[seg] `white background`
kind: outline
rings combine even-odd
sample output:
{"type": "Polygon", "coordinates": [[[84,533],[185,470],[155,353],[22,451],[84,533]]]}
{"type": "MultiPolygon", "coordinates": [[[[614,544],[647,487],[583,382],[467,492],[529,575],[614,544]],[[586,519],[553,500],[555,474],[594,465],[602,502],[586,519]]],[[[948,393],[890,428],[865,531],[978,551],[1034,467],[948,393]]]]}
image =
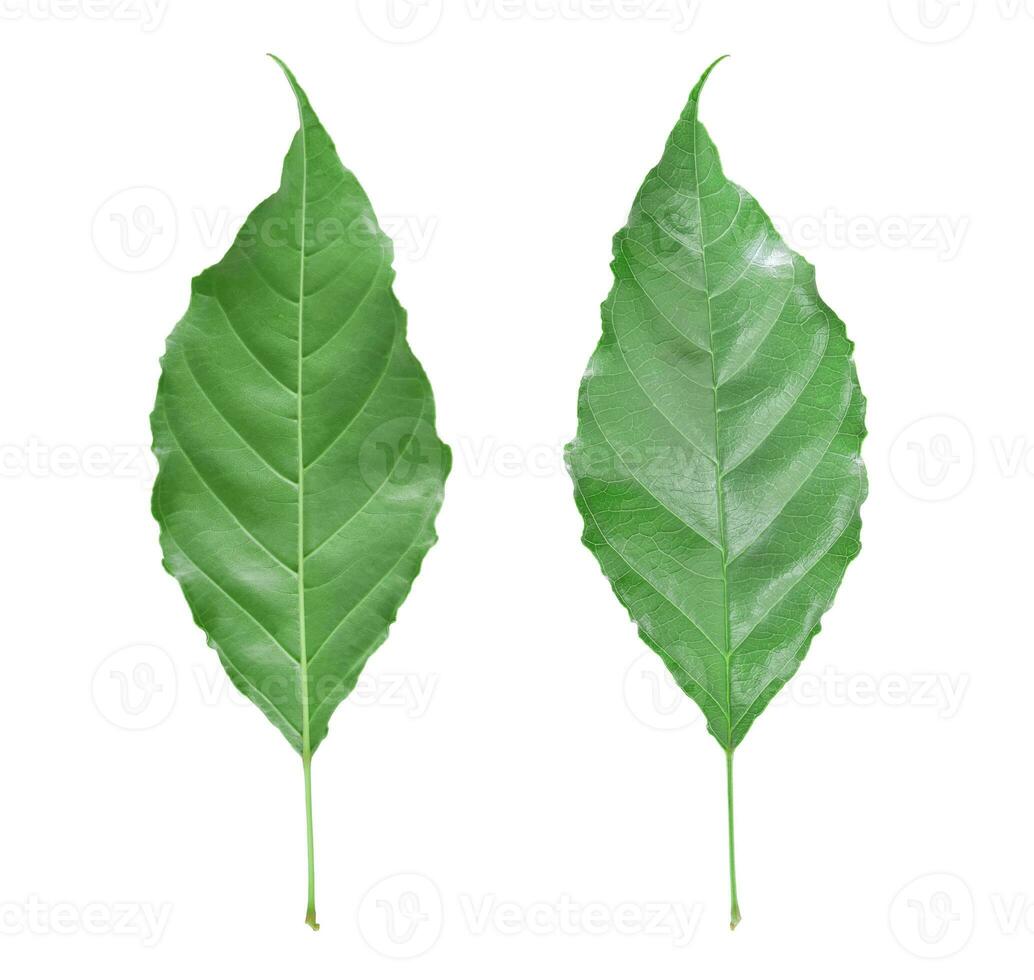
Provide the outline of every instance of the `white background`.
{"type": "Polygon", "coordinates": [[[0,375],[3,801],[0,817],[0,970],[9,977],[317,976],[321,977],[734,976],[778,968],[800,978],[1025,976],[1034,950],[1029,626],[1034,468],[1030,271],[1034,12],[1008,0],[866,2],[706,0],[466,0],[401,5],[395,30],[378,3],[1,0],[3,325],[0,375]],[[756,724],[736,758],[742,926],[729,932],[723,758],[692,705],[677,698],[585,548],[559,448],[574,432],[577,383],[599,333],[599,304],[609,288],[609,244],[702,68],[726,51],[701,106],[730,176],[752,191],[817,268],[821,293],[848,324],[869,406],[863,546],[797,680],[756,724]],[[293,99],[267,49],[286,58],[398,244],[398,294],[410,312],[410,340],[435,386],[440,431],[456,453],[435,550],[354,697],[339,710],[314,765],[320,934],[306,930],[302,767],[280,734],[230,688],[161,561],[150,505],[149,419],[165,337],[187,305],[190,277],[219,258],[244,215],[274,188],[296,121],[293,99]]]}

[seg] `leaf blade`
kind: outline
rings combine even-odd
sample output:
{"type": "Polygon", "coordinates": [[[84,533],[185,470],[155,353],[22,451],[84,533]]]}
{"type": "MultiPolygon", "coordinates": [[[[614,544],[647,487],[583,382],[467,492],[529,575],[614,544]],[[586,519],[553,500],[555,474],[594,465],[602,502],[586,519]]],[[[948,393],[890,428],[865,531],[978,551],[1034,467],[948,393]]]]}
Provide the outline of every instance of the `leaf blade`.
{"type": "Polygon", "coordinates": [[[714,145],[698,119],[699,95],[716,61],[697,83],[659,161],[636,196],[627,225],[614,237],[614,286],[603,306],[603,333],[579,389],[578,433],[565,452],[585,526],[583,537],[648,646],[658,652],[682,688],[703,710],[711,733],[728,752],[740,744],[754,720],[798,667],[858,547],[859,509],[867,488],[859,450],[864,433],[864,406],[844,326],[817,294],[812,266],[787,248],[754,198],[724,177],[714,145]]]}
{"type": "Polygon", "coordinates": [[[166,567],[180,582],[189,606],[234,684],[262,710],[300,754],[311,754],[324,739],[332,712],[353,688],[367,659],[383,642],[430,546],[452,456],[434,430],[434,401],[427,378],[406,342],[405,314],[393,295],[393,250],[356,178],[345,167],[294,76],[278,58],[298,102],[300,126],[285,159],[280,188],[254,210],[223,259],[195,278],[187,312],[169,337],[152,423],[159,473],[152,499],[166,567]],[[399,451],[392,465],[380,458],[382,435],[399,451]]]}

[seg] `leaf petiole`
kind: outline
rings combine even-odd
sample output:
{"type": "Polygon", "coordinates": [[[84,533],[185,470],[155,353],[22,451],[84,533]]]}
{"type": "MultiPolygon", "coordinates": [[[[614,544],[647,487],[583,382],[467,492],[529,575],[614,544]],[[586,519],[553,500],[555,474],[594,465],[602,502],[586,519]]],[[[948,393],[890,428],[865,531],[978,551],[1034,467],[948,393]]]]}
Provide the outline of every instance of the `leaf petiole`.
{"type": "Polygon", "coordinates": [[[734,930],[741,920],[741,916],[738,904],[735,862],[734,820],[733,781],[733,749],[726,749],[726,756],[728,825],[729,864],[731,892],[731,910],[730,929],[734,930]]]}
{"type": "Polygon", "coordinates": [[[305,792],[307,840],[308,902],[305,921],[314,931],[318,931],[320,927],[316,920],[315,899],[314,842],[312,814],[311,775],[311,754],[303,754],[303,767],[305,792]]]}

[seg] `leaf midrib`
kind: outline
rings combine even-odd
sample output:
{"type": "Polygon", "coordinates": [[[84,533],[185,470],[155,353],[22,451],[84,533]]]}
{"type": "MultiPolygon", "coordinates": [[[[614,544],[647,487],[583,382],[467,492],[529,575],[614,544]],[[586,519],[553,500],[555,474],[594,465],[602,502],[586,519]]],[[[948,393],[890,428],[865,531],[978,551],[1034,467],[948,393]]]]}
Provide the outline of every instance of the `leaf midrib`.
{"type": "Polygon", "coordinates": [[[301,698],[302,720],[302,754],[305,761],[311,756],[311,745],[305,609],[305,545],[304,526],[305,497],[304,490],[305,468],[303,455],[304,441],[303,435],[304,321],[307,201],[307,176],[308,166],[304,111],[298,98],[300,147],[302,167],[300,220],[297,350],[296,414],[297,418],[297,488],[298,500],[297,523],[297,575],[301,698]]]}
{"type": "Polygon", "coordinates": [[[722,655],[725,663],[726,689],[727,751],[731,751],[733,738],[731,696],[730,616],[728,578],[728,545],[726,536],[721,445],[719,433],[718,388],[717,371],[714,345],[712,308],[706,255],[708,247],[704,228],[699,172],[699,159],[697,151],[698,103],[694,103],[694,109],[691,117],[692,137],[693,175],[701,244],[700,254],[706,304],[708,346],[711,368],[715,442],[715,457],[714,461],[717,501],[718,538],[722,564],[722,604],[724,623],[724,635],[722,655]]]}

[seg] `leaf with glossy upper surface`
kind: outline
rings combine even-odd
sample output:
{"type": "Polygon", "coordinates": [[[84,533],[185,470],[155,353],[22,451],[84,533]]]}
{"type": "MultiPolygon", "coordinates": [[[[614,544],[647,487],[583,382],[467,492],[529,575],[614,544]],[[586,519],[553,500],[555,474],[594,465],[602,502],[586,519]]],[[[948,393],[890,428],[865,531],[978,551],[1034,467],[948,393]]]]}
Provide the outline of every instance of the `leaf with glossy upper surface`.
{"type": "Polygon", "coordinates": [[[628,224],[614,237],[614,286],[603,306],[603,334],[580,387],[577,436],[566,452],[585,529],[583,536],[647,644],[660,655],[682,689],[701,707],[713,736],[730,752],[798,667],[859,546],[860,507],[867,490],[860,448],[864,433],[864,406],[844,325],[819,297],[812,267],[785,245],[754,198],[724,177],[716,150],[698,116],[698,101],[708,70],[693,91],[656,167],[648,175],[633,204],[628,224]]]}
{"type": "Polygon", "coordinates": [[[436,435],[434,402],[428,380],[406,341],[406,316],[393,294],[393,250],[355,176],[343,164],[300,87],[284,66],[297,101],[301,124],[284,162],[280,189],[256,208],[221,261],[195,278],[188,310],[169,337],[152,424],[160,470],[152,496],[166,567],[179,580],[190,607],[235,685],[256,704],[304,757],[320,745],[335,707],[351,692],[367,659],[383,642],[431,544],[451,455],[436,435]]]}

